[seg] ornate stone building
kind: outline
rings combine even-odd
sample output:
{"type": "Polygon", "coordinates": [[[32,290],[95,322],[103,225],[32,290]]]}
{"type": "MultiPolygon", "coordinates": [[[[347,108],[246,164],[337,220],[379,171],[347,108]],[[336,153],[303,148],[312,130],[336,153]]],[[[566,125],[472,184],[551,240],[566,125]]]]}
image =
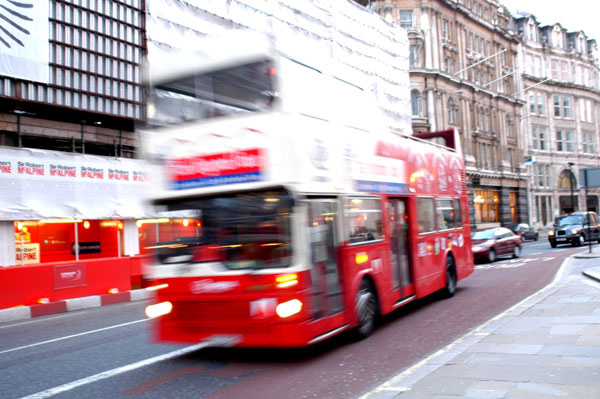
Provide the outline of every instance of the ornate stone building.
{"type": "Polygon", "coordinates": [[[522,41],[522,75],[527,106],[523,109],[522,128],[525,138],[523,142],[525,153],[531,160],[527,171],[529,178],[530,223],[539,228],[548,228],[552,226],[554,218],[564,211],[583,210],[588,206],[596,212],[600,211],[598,200],[599,189],[591,189],[588,193],[587,204],[579,173],[581,169],[600,166],[598,130],[600,126],[600,95],[595,40],[588,38],[583,31],[570,32],[558,23],[543,27],[532,14],[515,15],[516,33],[522,41]]]}
{"type": "Polygon", "coordinates": [[[471,221],[478,227],[524,221],[528,220],[526,169],[522,166],[523,148],[520,119],[524,105],[519,67],[520,40],[514,33],[514,21],[507,10],[496,0],[475,1],[471,0],[382,0],[361,2],[366,6],[407,29],[410,43],[410,70],[413,131],[441,130],[452,126],[459,131],[465,156],[471,203],[471,221]]]}

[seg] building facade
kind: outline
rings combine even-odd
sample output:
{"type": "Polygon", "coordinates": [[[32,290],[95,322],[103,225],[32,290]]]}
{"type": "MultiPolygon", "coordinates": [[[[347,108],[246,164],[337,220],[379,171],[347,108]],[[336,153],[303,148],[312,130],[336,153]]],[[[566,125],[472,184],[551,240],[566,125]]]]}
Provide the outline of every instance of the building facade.
{"type": "Polygon", "coordinates": [[[143,117],[142,60],[145,50],[145,0],[48,0],[36,2],[29,8],[11,1],[3,3],[3,18],[11,23],[2,24],[4,33],[0,39],[0,178],[3,194],[0,200],[0,266],[18,266],[139,254],[138,233],[135,219],[145,215],[141,200],[147,176],[142,162],[135,159],[135,122],[143,117]]]}
{"type": "Polygon", "coordinates": [[[507,10],[494,0],[479,1],[467,0],[383,0],[361,2],[366,6],[407,29],[410,42],[410,70],[413,128],[415,132],[453,127],[459,131],[465,156],[469,191],[471,195],[471,221],[478,227],[519,222],[528,220],[526,171],[522,165],[523,149],[520,120],[524,102],[520,93],[522,85],[519,64],[520,41],[512,32],[514,22],[507,10]]]}
{"type": "Polygon", "coordinates": [[[532,14],[521,14],[515,16],[516,32],[522,42],[522,61],[524,93],[528,105],[523,109],[522,122],[524,151],[529,158],[528,172],[530,212],[529,217],[532,224],[541,229],[551,228],[555,217],[565,212],[586,210],[599,211],[598,189],[590,189],[586,198],[579,172],[583,169],[600,167],[600,159],[598,155],[600,119],[600,85],[598,77],[597,50],[596,41],[587,37],[583,31],[570,32],[558,23],[543,27],[532,14]]]}

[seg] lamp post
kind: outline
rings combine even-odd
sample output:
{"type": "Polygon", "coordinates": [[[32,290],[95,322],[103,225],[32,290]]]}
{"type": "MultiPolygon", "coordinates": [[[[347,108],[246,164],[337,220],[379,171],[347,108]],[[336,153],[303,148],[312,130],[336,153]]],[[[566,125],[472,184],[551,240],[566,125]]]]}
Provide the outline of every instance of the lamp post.
{"type": "Polygon", "coordinates": [[[571,204],[571,212],[575,212],[574,196],[573,185],[574,182],[572,181],[574,180],[572,171],[572,167],[574,164],[574,162],[568,162],[569,169],[570,173],[570,184],[571,204]]]}

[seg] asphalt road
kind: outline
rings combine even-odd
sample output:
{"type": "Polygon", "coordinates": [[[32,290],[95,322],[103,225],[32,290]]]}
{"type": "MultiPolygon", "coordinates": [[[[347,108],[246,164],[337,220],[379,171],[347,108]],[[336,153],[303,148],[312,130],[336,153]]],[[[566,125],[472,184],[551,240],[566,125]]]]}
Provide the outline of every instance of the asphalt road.
{"type": "Polygon", "coordinates": [[[138,302],[91,309],[8,324],[0,325],[0,398],[18,398],[212,398],[355,398],[458,338],[549,283],[565,257],[583,249],[566,247],[551,249],[546,240],[525,243],[522,258],[501,260],[492,264],[478,263],[474,274],[460,283],[455,297],[447,300],[432,297],[409,304],[381,320],[374,334],[366,340],[352,343],[348,335],[340,335],[324,343],[300,350],[222,349],[200,349],[193,347],[158,345],[150,343],[147,322],[143,313],[145,303],[138,302]]]}

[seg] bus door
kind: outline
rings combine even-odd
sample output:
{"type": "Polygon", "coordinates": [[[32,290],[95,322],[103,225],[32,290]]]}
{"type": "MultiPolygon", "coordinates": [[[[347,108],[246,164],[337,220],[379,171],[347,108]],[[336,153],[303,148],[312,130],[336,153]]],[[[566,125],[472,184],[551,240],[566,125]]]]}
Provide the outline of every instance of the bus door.
{"type": "Polygon", "coordinates": [[[338,222],[337,202],[333,199],[312,199],[306,201],[308,205],[308,221],[310,260],[312,265],[311,273],[315,319],[321,319],[339,313],[343,310],[343,302],[341,286],[341,280],[335,245],[336,241],[336,226],[338,222]]]}
{"type": "Polygon", "coordinates": [[[391,198],[388,203],[388,214],[391,236],[391,262],[393,281],[393,290],[400,290],[400,300],[414,294],[413,280],[411,272],[410,246],[409,239],[409,229],[407,198],[391,198]]]}

